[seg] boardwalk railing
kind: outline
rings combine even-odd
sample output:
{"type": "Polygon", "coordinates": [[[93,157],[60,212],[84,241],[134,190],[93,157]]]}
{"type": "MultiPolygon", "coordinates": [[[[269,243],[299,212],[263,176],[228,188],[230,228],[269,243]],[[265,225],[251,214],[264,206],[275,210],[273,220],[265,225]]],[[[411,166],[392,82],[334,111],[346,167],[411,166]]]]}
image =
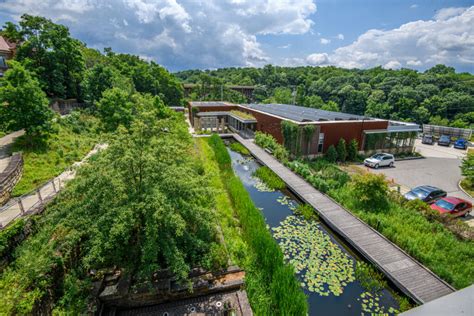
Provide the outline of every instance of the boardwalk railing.
{"type": "Polygon", "coordinates": [[[98,144],[79,162],[74,163],[73,166],[58,176],[47,182],[40,187],[28,193],[16,198],[10,199],[4,206],[0,207],[0,230],[7,226],[10,223],[17,218],[27,215],[34,214],[41,211],[47,203],[53,199],[61,190],[66,182],[74,178],[76,173],[76,168],[78,167],[100,150],[107,148],[108,144],[98,144]]]}
{"type": "Polygon", "coordinates": [[[34,214],[42,210],[44,206],[56,196],[64,186],[65,182],[73,177],[74,172],[73,170],[69,170],[47,182],[40,187],[28,193],[18,197],[10,199],[4,206],[0,207],[0,229],[2,229],[17,218],[27,215],[34,214]]]}

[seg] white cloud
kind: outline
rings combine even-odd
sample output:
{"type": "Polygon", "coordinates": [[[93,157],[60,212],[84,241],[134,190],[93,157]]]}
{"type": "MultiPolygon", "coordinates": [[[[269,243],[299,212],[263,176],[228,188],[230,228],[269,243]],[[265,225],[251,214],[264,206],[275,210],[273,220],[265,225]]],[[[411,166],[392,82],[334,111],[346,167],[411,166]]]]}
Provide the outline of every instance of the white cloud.
{"type": "Polygon", "coordinates": [[[208,0],[204,1],[192,0],[19,0],[0,0],[0,15],[17,20],[22,13],[46,16],[56,22],[63,23],[69,26],[72,34],[92,47],[110,47],[119,52],[125,52],[152,58],[160,63],[177,69],[193,67],[203,68],[234,66],[262,65],[270,60],[258,41],[258,36],[270,34],[302,34],[310,32],[314,22],[309,18],[317,9],[313,0],[208,0]]]}
{"type": "Polygon", "coordinates": [[[344,40],[344,35],[340,33],[335,37],[340,40],[344,40]]]}
{"type": "Polygon", "coordinates": [[[414,9],[418,8],[418,4],[412,4],[410,7],[410,9],[414,9]]]}
{"type": "MultiPolygon", "coordinates": [[[[474,6],[467,8],[448,8],[440,10],[432,20],[422,20],[406,23],[395,29],[387,30],[372,29],[359,36],[352,44],[338,48],[327,56],[327,63],[338,66],[349,68],[365,68],[381,65],[386,68],[415,67],[427,68],[439,63],[474,69],[474,11],[474,6]]],[[[307,59],[310,64],[311,56],[321,54],[310,54],[307,59]]]]}
{"type": "Polygon", "coordinates": [[[287,49],[291,47],[291,44],[285,44],[287,45],[278,46],[278,48],[285,49],[287,49]]]}
{"type": "Polygon", "coordinates": [[[329,58],[327,53],[315,53],[308,56],[307,55],[306,62],[311,65],[318,66],[327,65],[329,62],[329,58]]]}
{"type": "Polygon", "coordinates": [[[325,38],[321,38],[320,41],[321,44],[326,45],[332,42],[331,41],[331,40],[325,38]]]}

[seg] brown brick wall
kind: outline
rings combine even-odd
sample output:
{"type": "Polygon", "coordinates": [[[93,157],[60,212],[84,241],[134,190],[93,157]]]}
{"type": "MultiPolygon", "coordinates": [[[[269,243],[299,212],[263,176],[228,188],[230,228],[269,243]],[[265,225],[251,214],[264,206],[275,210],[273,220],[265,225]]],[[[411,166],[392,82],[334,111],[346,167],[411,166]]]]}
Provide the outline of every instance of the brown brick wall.
{"type": "Polygon", "coordinates": [[[359,144],[359,150],[362,150],[362,138],[363,130],[369,130],[386,129],[388,126],[388,121],[356,121],[354,122],[328,123],[320,123],[321,129],[321,133],[324,133],[324,145],[323,151],[326,152],[330,145],[336,145],[340,138],[344,138],[348,144],[352,139],[356,139],[359,144]]]}

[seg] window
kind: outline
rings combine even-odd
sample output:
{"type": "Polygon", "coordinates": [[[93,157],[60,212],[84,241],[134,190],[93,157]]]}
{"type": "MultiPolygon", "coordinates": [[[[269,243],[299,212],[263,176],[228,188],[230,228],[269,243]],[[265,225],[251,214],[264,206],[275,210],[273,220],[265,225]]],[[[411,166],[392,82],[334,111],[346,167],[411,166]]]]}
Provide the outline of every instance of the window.
{"type": "Polygon", "coordinates": [[[0,68],[7,68],[6,60],[4,56],[0,56],[0,68]]]}
{"type": "Polygon", "coordinates": [[[324,138],[324,133],[320,133],[319,135],[318,146],[318,153],[322,153],[323,152],[324,138]]]}

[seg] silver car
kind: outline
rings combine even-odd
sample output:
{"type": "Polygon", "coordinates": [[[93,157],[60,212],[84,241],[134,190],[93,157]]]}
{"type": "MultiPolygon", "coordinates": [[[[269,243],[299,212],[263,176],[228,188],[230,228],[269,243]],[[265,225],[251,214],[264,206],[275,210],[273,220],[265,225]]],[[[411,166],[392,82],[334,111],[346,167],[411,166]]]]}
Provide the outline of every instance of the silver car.
{"type": "Polygon", "coordinates": [[[386,166],[391,167],[395,166],[394,165],[395,160],[393,155],[392,154],[384,153],[380,153],[372,156],[364,160],[364,165],[377,169],[377,168],[386,166]]]}

